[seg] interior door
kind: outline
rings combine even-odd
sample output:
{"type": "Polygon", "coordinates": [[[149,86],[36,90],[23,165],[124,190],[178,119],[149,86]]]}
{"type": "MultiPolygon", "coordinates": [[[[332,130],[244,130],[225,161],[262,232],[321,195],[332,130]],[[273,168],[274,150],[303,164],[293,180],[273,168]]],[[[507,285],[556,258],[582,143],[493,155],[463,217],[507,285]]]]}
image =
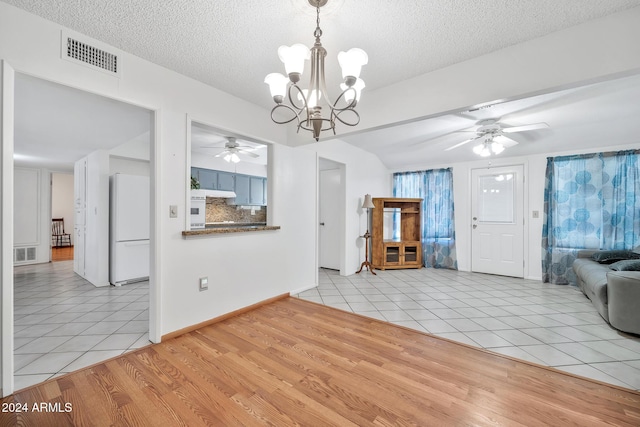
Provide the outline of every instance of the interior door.
{"type": "Polygon", "coordinates": [[[341,176],[340,169],[320,170],[319,191],[319,218],[320,222],[319,229],[319,267],[340,270],[340,203],[339,199],[341,184],[341,176]]]}
{"type": "Polygon", "coordinates": [[[517,277],[524,277],[524,244],[523,165],[485,169],[472,169],[472,271],[477,272],[517,277]]]}
{"type": "Polygon", "coordinates": [[[1,199],[0,222],[1,256],[0,267],[1,289],[0,318],[1,338],[1,393],[3,397],[12,394],[14,386],[13,375],[13,260],[13,198],[14,188],[13,181],[14,167],[13,163],[14,137],[14,89],[15,73],[13,68],[3,59],[0,63],[0,137],[2,169],[0,175],[1,199]]]}

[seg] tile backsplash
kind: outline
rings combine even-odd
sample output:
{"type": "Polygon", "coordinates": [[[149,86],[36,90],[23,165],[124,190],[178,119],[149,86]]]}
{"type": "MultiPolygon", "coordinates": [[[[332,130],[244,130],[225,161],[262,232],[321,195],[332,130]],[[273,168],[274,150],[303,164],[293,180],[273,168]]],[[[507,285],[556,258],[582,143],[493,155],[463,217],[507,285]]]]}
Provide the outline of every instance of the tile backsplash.
{"type": "Polygon", "coordinates": [[[260,206],[242,207],[227,204],[227,198],[206,197],[206,223],[230,221],[238,223],[266,223],[266,218],[267,206],[260,206]]]}

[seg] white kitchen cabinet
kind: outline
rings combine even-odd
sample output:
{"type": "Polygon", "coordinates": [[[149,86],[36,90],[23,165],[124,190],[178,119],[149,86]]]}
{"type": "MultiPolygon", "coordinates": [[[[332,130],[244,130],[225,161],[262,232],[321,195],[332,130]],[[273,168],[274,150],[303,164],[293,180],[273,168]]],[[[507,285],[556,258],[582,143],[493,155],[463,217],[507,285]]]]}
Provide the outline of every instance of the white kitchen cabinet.
{"type": "Polygon", "coordinates": [[[109,286],[108,270],[109,256],[109,153],[103,150],[98,150],[77,161],[74,166],[74,184],[75,214],[74,237],[77,239],[74,244],[74,272],[87,280],[96,286],[109,286]]]}
{"type": "Polygon", "coordinates": [[[76,224],[74,228],[74,272],[79,275],[83,277],[85,276],[85,226],[76,224]]]}

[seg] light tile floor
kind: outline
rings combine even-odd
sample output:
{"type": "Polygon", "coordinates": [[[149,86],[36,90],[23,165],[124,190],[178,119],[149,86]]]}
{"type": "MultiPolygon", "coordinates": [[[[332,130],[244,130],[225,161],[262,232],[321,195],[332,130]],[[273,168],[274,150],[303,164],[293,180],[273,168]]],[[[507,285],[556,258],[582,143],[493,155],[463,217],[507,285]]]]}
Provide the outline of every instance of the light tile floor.
{"type": "Polygon", "coordinates": [[[15,391],[43,381],[52,377],[76,370],[149,344],[148,329],[149,286],[148,281],[130,284],[119,287],[110,286],[97,288],[73,272],[73,261],[61,261],[51,263],[14,267],[14,355],[15,391]]]}
{"type": "Polygon", "coordinates": [[[346,277],[333,270],[319,269],[319,287],[298,294],[300,298],[430,333],[435,335],[586,377],[640,391],[640,336],[622,333],[611,327],[602,319],[591,303],[576,287],[555,285],[529,280],[440,269],[423,268],[419,270],[396,270],[376,271],[377,275],[366,272],[346,277]]]}

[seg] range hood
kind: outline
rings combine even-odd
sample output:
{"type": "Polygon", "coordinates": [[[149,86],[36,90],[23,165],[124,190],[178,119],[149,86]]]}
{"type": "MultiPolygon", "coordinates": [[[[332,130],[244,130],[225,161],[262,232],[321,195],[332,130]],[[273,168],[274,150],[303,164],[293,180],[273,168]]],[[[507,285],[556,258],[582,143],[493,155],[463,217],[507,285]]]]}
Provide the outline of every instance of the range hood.
{"type": "Polygon", "coordinates": [[[198,190],[191,190],[191,195],[194,196],[208,197],[223,198],[236,198],[236,193],[232,191],[214,190],[206,190],[200,189],[198,190]]]}

